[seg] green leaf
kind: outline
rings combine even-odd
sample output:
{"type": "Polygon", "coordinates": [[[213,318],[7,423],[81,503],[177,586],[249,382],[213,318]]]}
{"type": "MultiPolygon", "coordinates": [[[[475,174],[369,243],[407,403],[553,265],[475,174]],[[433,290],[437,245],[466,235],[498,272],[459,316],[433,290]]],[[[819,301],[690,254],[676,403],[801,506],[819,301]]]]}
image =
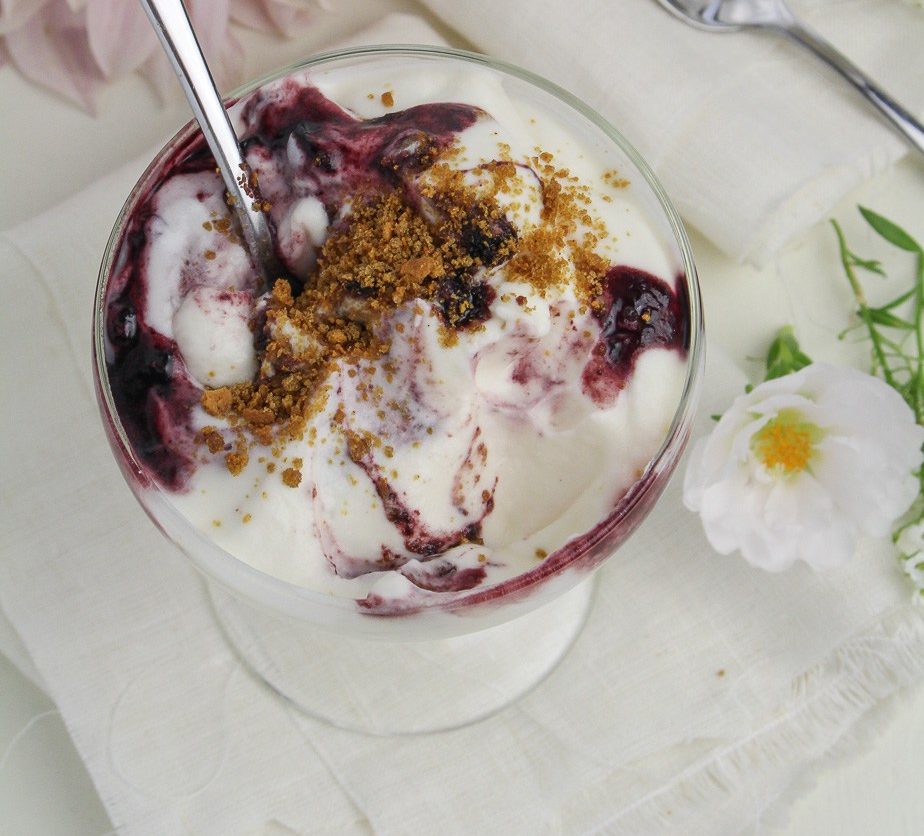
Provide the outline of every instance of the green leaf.
{"type": "Polygon", "coordinates": [[[893,328],[905,330],[914,330],[915,326],[911,323],[898,317],[887,310],[883,308],[866,308],[866,314],[870,321],[876,324],[893,328]]]}
{"type": "Polygon", "coordinates": [[[881,306],[880,310],[889,310],[906,302],[914,296],[917,290],[913,287],[910,290],[904,293],[887,303],[881,306]]]}
{"type": "Polygon", "coordinates": [[[917,241],[898,225],[867,208],[860,206],[858,208],[864,218],[879,235],[897,247],[910,252],[924,253],[917,241]]]}
{"type": "Polygon", "coordinates": [[[878,260],[868,259],[863,259],[852,252],[848,252],[848,256],[852,265],[856,266],[877,274],[884,277],[886,274],[881,264],[878,260]]]}
{"type": "Polygon", "coordinates": [[[788,356],[799,349],[797,340],[794,335],[794,330],[792,326],[787,325],[780,329],[777,335],[769,346],[766,361],[768,367],[777,363],[784,357],[788,356]]]}
{"type": "Polygon", "coordinates": [[[810,364],[812,360],[802,351],[794,334],[793,326],[785,326],[779,332],[769,347],[766,359],[767,373],[765,379],[769,380],[778,378],[797,371],[810,364]]]}

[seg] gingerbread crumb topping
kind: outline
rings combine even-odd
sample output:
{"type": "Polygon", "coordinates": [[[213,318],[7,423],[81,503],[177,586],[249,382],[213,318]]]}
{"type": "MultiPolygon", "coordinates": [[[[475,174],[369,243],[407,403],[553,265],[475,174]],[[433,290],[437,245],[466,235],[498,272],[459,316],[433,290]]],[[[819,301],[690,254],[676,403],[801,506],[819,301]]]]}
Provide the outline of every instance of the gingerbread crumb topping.
{"type": "Polygon", "coordinates": [[[227,468],[232,475],[239,475],[247,465],[249,460],[249,453],[245,450],[231,452],[226,454],[225,459],[227,468]]]}
{"type": "Polygon", "coordinates": [[[214,454],[219,452],[225,449],[225,441],[223,435],[213,426],[206,426],[199,432],[198,437],[201,443],[204,443],[209,451],[214,454]]]}
{"type": "Polygon", "coordinates": [[[225,387],[214,389],[208,389],[204,391],[201,397],[201,404],[207,413],[215,417],[223,417],[227,415],[230,410],[232,402],[231,390],[225,387]]]}
{"type": "Polygon", "coordinates": [[[282,480],[285,485],[292,488],[298,487],[302,479],[302,475],[301,471],[293,467],[288,467],[282,473],[282,480]]]}
{"type": "MultiPolygon", "coordinates": [[[[388,382],[398,370],[386,362],[394,338],[404,339],[405,325],[393,315],[409,304],[413,314],[438,316],[443,344],[450,347],[464,330],[482,328],[495,296],[491,276],[503,265],[502,280],[524,282],[543,296],[571,285],[582,304],[596,305],[609,264],[597,251],[608,234],[604,223],[591,212],[591,189],[555,162],[553,154],[539,149],[525,163],[511,160],[509,146],[500,145],[498,159],[463,171],[450,166],[460,149],[447,148],[416,181],[413,193],[402,185],[380,192],[353,195],[350,213],[333,224],[313,267],[296,294],[289,280],[277,279],[266,299],[265,311],[254,325],[260,371],[250,382],[204,390],[200,403],[207,414],[225,421],[238,438],[234,451],[224,453],[229,472],[239,474],[248,463],[248,449],[254,445],[270,446],[278,458],[284,441],[316,435],[310,420],[324,409],[331,394],[328,378],[339,365],[352,377],[365,376],[358,388],[361,399],[375,403],[380,420],[390,411],[399,422],[407,420],[407,405],[383,402],[383,387],[372,382],[378,367],[388,382]],[[539,219],[514,225],[510,217],[539,199],[539,219]]],[[[346,429],[344,407],[338,404],[332,428],[344,433],[347,457],[358,463],[383,442],[373,435],[346,429]]],[[[202,429],[197,438],[214,455],[230,447],[216,426],[202,429]]],[[[296,488],[302,479],[300,462],[281,470],[282,483],[296,488]]],[[[225,219],[214,217],[207,227],[225,235],[225,219]]],[[[385,92],[380,99],[388,108],[394,104],[393,94],[385,92]]],[[[516,302],[528,311],[526,296],[516,296],[516,302]]],[[[616,172],[608,172],[607,183],[617,185],[616,172]]],[[[386,458],[395,454],[391,445],[383,446],[386,458]]]]}

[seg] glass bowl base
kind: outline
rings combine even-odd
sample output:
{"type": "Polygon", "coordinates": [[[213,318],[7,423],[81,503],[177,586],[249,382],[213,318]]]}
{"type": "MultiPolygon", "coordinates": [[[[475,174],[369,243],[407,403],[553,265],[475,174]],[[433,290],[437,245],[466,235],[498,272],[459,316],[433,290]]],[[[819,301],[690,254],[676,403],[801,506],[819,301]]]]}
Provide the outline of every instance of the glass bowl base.
{"type": "Polygon", "coordinates": [[[489,717],[519,699],[546,678],[568,652],[584,626],[592,604],[595,581],[593,575],[557,599],[513,621],[459,637],[430,641],[386,642],[346,636],[282,618],[231,595],[221,587],[209,584],[213,608],[226,636],[246,666],[295,707],[310,716],[340,728],[380,736],[426,734],[462,727],[489,717]]]}

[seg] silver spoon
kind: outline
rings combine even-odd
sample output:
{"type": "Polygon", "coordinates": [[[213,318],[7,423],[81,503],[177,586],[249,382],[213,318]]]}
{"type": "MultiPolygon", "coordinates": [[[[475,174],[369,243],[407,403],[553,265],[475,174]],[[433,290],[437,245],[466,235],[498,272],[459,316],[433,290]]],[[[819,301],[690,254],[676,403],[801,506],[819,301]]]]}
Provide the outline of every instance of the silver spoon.
{"type": "Polygon", "coordinates": [[[870,101],[917,150],[924,154],[924,126],[906,110],[874,83],[857,67],[820,36],[799,22],[783,0],[659,0],[662,6],[695,27],[712,31],[736,31],[743,28],[765,29],[786,36],[808,49],[839,73],[870,101]]]}
{"type": "Polygon", "coordinates": [[[177,76],[216,162],[237,216],[246,245],[256,268],[262,275],[264,287],[269,287],[279,272],[270,230],[265,213],[254,209],[254,194],[247,181],[249,170],[245,162],[237,139],[185,9],[181,0],[139,0],[146,13],[177,76]]]}

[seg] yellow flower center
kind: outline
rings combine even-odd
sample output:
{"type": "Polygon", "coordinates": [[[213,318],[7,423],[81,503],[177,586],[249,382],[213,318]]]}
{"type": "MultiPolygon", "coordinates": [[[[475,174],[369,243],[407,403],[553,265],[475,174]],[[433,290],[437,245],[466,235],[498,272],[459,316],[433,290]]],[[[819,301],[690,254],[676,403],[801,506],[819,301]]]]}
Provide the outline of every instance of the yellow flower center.
{"type": "Polygon", "coordinates": [[[815,451],[813,446],[820,438],[821,432],[816,425],[802,420],[800,415],[794,411],[784,410],[758,431],[752,440],[752,450],[768,470],[780,470],[787,475],[805,471],[815,451]]]}

